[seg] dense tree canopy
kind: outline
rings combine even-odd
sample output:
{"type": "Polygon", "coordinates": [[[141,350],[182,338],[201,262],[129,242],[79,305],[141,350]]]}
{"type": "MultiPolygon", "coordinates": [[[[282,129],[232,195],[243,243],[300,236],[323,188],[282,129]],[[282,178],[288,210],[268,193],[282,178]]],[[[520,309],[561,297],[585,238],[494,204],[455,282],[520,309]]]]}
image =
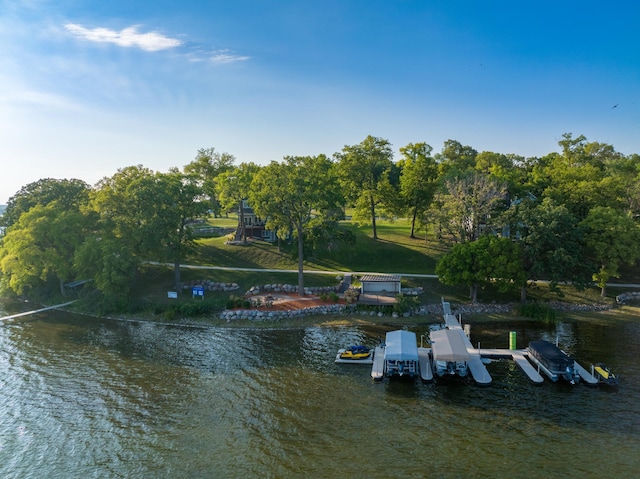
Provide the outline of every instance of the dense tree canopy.
{"type": "Polygon", "coordinates": [[[235,157],[211,148],[199,149],[195,159],[182,168],[158,173],[140,165],[123,168],[91,187],[77,179],[43,179],[25,186],[10,198],[0,224],[0,282],[19,295],[54,286],[64,295],[64,282],[90,278],[105,296],[126,297],[144,260],[173,262],[175,287],[180,283],[180,265],[195,244],[191,224],[194,219],[237,210],[242,217],[245,199],[283,237],[297,238],[300,278],[305,248],[316,248],[325,243],[337,247],[344,204],[353,207],[353,221],[371,225],[373,239],[378,239],[377,218],[408,218],[412,238],[418,229],[440,238],[445,251],[453,247],[438,264],[438,272],[446,284],[465,284],[474,290],[492,281],[502,288],[520,287],[525,300],[527,280],[546,279],[556,291],[558,283],[569,281],[580,287],[596,283],[606,295],[606,282],[620,275],[622,265],[635,264],[640,256],[640,154],[623,155],[610,146],[566,133],[559,142],[559,151],[537,158],[483,151],[450,139],[435,156],[427,143],[411,143],[400,149],[401,159],[394,163],[392,147],[386,139],[369,136],[357,145],[348,145],[334,155],[335,163],[325,156],[303,157],[291,156],[263,167],[249,162],[234,166],[235,157]]]}
{"type": "Polygon", "coordinates": [[[404,202],[404,206],[408,210],[411,221],[411,228],[410,237],[414,239],[416,222],[418,218],[423,219],[433,199],[437,185],[437,165],[435,159],[431,156],[432,146],[424,143],[409,144],[399,150],[403,156],[399,163],[401,173],[400,180],[400,195],[404,202]]]}
{"type": "Polygon", "coordinates": [[[4,213],[0,218],[0,226],[9,227],[18,221],[21,215],[36,205],[46,206],[55,201],[67,208],[79,208],[87,202],[90,188],[84,181],[73,179],[53,179],[47,178],[30,183],[23,187],[14,195],[9,200],[4,213]]]}
{"type": "Polygon", "coordinates": [[[9,280],[9,286],[18,294],[25,294],[42,283],[46,283],[51,279],[55,279],[62,295],[65,294],[64,283],[76,278],[76,271],[72,260],[76,250],[82,240],[82,232],[85,228],[85,219],[78,209],[64,206],[55,201],[45,205],[37,204],[18,217],[18,222],[9,229],[2,242],[0,257],[0,270],[9,280]]]}
{"type": "Polygon", "coordinates": [[[340,178],[346,197],[355,204],[354,220],[366,222],[367,217],[372,227],[374,239],[378,239],[376,223],[376,217],[380,212],[378,206],[393,203],[398,194],[391,182],[395,175],[390,175],[393,171],[393,153],[390,143],[386,139],[369,136],[358,145],[345,146],[341,153],[335,155],[338,160],[340,178]]]}
{"type": "Polygon", "coordinates": [[[296,235],[298,248],[298,293],[304,295],[303,261],[304,257],[304,240],[305,230],[313,220],[320,221],[332,215],[343,207],[342,197],[336,177],[335,167],[325,155],[310,157],[287,157],[282,163],[274,162],[258,171],[252,183],[249,200],[256,213],[267,219],[267,227],[277,231],[281,237],[291,231],[296,235]]]}
{"type": "Polygon", "coordinates": [[[242,230],[242,241],[247,241],[244,217],[244,201],[248,196],[251,189],[251,184],[260,167],[253,163],[241,163],[240,165],[224,172],[217,176],[216,181],[216,190],[223,212],[237,211],[240,217],[240,223],[242,230]]]}
{"type": "MultiPolygon", "coordinates": [[[[553,292],[559,293],[558,284],[569,280],[579,287],[585,286],[591,279],[591,268],[585,256],[585,245],[584,228],[580,226],[578,220],[565,206],[555,204],[551,199],[547,198],[540,203],[525,201],[513,206],[509,216],[511,223],[509,227],[514,236],[518,238],[522,249],[523,268],[529,280],[547,279],[553,292]]],[[[526,301],[526,288],[523,287],[521,300],[526,301]]]]}
{"type": "Polygon", "coordinates": [[[593,279],[600,288],[602,296],[606,296],[606,284],[610,278],[616,278],[620,276],[619,269],[620,265],[624,264],[633,265],[640,257],[640,226],[627,214],[617,211],[610,207],[596,207],[590,211],[587,217],[582,221],[582,225],[587,229],[586,236],[586,243],[589,254],[600,267],[593,275],[593,279]]]}
{"type": "Polygon", "coordinates": [[[471,171],[459,176],[454,177],[447,180],[437,196],[432,207],[432,215],[435,219],[440,229],[445,231],[453,237],[455,241],[461,242],[472,241],[479,238],[483,229],[491,229],[498,217],[499,212],[506,209],[507,204],[506,185],[488,176],[478,172],[471,171]]]}
{"type": "Polygon", "coordinates": [[[507,291],[519,287],[526,279],[522,265],[519,245],[506,238],[485,235],[471,242],[457,244],[446,254],[442,257],[437,266],[436,273],[443,284],[454,285],[467,285],[470,289],[470,298],[473,302],[477,301],[478,288],[483,288],[494,283],[502,291],[507,291]]]}
{"type": "Polygon", "coordinates": [[[201,189],[200,193],[202,200],[206,200],[210,209],[215,217],[221,214],[221,205],[218,196],[218,191],[216,187],[217,179],[221,174],[228,172],[234,168],[235,158],[233,155],[223,152],[218,152],[213,148],[203,148],[198,151],[195,159],[184,167],[184,173],[195,178],[198,184],[201,189]]]}

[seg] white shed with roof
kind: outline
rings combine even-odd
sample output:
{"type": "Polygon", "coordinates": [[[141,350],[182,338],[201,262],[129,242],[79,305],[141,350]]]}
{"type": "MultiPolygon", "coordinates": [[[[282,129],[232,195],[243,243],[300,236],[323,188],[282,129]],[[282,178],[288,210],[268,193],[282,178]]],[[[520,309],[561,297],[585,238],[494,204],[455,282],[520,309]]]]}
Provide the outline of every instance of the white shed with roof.
{"type": "Polygon", "coordinates": [[[401,291],[401,276],[397,275],[363,275],[360,279],[362,294],[399,294],[401,291]]]}

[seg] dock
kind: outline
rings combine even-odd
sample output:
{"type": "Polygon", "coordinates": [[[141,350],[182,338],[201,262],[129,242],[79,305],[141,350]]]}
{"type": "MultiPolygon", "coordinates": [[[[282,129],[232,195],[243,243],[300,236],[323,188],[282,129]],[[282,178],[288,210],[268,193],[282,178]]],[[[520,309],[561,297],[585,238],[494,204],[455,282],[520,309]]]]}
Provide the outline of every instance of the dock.
{"type": "Polygon", "coordinates": [[[376,381],[381,381],[384,377],[384,346],[380,345],[375,348],[371,373],[371,377],[376,381]]]}
{"type": "MultiPolygon", "coordinates": [[[[443,301],[444,330],[432,331],[430,337],[432,348],[418,346],[418,363],[420,376],[423,381],[430,382],[434,380],[434,356],[438,355],[446,360],[454,360],[448,357],[448,350],[457,351],[458,357],[463,358],[465,349],[468,356],[465,358],[469,372],[475,382],[479,385],[488,385],[492,384],[492,378],[483,362],[484,358],[513,360],[533,384],[544,384],[544,379],[540,372],[542,366],[534,366],[533,361],[529,357],[529,352],[525,349],[502,349],[474,348],[468,336],[469,332],[464,329],[459,319],[451,313],[450,303],[443,301]],[[438,347],[438,354],[434,349],[436,343],[438,347]]],[[[375,348],[373,357],[371,375],[374,380],[379,381],[383,379],[385,374],[385,345],[380,345],[375,348]]],[[[587,386],[595,386],[599,384],[598,379],[576,361],[574,361],[574,369],[587,386]]]]}
{"type": "Polygon", "coordinates": [[[537,370],[526,358],[528,354],[525,350],[495,349],[479,349],[478,351],[481,357],[495,359],[512,359],[528,377],[534,384],[541,384],[544,380],[537,370]]]}
{"type": "Polygon", "coordinates": [[[341,364],[362,364],[373,365],[373,359],[375,356],[375,350],[368,358],[358,359],[341,359],[341,355],[344,351],[345,353],[345,349],[339,349],[334,362],[341,364]]]}
{"type": "Polygon", "coordinates": [[[599,383],[598,379],[576,361],[574,361],[574,369],[579,375],[582,380],[589,386],[597,386],[599,383]]]}
{"type": "Polygon", "coordinates": [[[492,382],[492,378],[489,373],[484,364],[480,355],[477,351],[474,353],[470,353],[469,359],[467,363],[470,372],[475,382],[479,385],[490,385],[492,382]]]}
{"type": "Polygon", "coordinates": [[[525,355],[526,353],[520,350],[511,350],[511,356],[516,363],[521,369],[529,378],[533,383],[538,384],[542,384],[544,380],[543,378],[530,362],[526,359],[525,355]]]}
{"type": "Polygon", "coordinates": [[[420,376],[423,381],[428,382],[433,382],[433,373],[430,356],[431,356],[431,349],[429,348],[419,347],[418,350],[419,362],[420,376]]]}
{"type": "MultiPolygon", "coordinates": [[[[479,385],[491,385],[492,379],[482,360],[482,356],[479,350],[473,347],[468,337],[465,333],[461,324],[457,317],[451,313],[451,308],[449,302],[442,302],[444,317],[445,329],[458,333],[464,345],[468,356],[466,359],[468,369],[475,382],[479,385]]],[[[449,340],[454,339],[451,335],[444,335],[443,339],[449,340]]]]}
{"type": "Polygon", "coordinates": [[[5,320],[12,319],[25,316],[34,314],[51,310],[58,309],[68,306],[76,302],[78,300],[73,300],[68,302],[52,306],[42,308],[35,310],[24,312],[2,317],[0,317],[0,321],[5,320]]]}

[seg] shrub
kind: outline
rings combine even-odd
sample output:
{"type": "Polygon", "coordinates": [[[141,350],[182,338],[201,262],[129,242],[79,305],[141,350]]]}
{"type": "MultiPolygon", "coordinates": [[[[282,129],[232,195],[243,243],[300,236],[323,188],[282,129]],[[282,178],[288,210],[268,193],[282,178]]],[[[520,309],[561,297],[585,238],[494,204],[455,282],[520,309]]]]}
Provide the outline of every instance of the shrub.
{"type": "Polygon", "coordinates": [[[529,303],[525,304],[518,305],[518,315],[530,318],[547,322],[554,322],[556,319],[556,311],[549,306],[543,304],[535,303],[529,303]]]}
{"type": "Polygon", "coordinates": [[[227,309],[231,309],[235,308],[242,307],[244,303],[244,298],[232,294],[227,301],[226,306],[227,309]]]}
{"type": "Polygon", "coordinates": [[[415,296],[409,296],[401,293],[396,296],[397,301],[393,308],[396,313],[402,314],[411,310],[419,306],[419,299],[415,296]]]}

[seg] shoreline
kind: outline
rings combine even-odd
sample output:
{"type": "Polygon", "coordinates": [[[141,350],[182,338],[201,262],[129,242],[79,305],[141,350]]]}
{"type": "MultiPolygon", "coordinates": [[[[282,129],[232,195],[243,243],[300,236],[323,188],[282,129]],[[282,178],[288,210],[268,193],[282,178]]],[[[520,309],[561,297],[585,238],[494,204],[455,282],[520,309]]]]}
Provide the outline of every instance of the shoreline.
{"type": "MultiPolygon", "coordinates": [[[[402,327],[432,324],[441,322],[443,313],[441,304],[437,303],[422,305],[408,315],[396,314],[392,315],[379,313],[372,311],[330,312],[291,315],[284,318],[266,317],[259,319],[246,318],[230,320],[223,317],[222,312],[213,317],[209,316],[164,320],[154,313],[133,314],[99,315],[75,308],[48,306],[29,301],[18,301],[22,304],[27,303],[42,306],[36,310],[48,309],[76,314],[104,320],[133,323],[151,323],[166,326],[205,329],[211,328],[230,329],[288,329],[310,327],[343,327],[352,326],[375,327],[385,326],[402,327]]],[[[640,306],[612,304],[583,304],[556,302],[542,303],[551,306],[560,316],[552,322],[579,318],[610,316],[630,317],[628,319],[640,319],[640,306]]],[[[461,303],[452,305],[453,313],[460,316],[468,322],[519,321],[545,321],[516,314],[517,303],[461,303]]],[[[24,316],[22,312],[9,317],[24,316]]]]}

